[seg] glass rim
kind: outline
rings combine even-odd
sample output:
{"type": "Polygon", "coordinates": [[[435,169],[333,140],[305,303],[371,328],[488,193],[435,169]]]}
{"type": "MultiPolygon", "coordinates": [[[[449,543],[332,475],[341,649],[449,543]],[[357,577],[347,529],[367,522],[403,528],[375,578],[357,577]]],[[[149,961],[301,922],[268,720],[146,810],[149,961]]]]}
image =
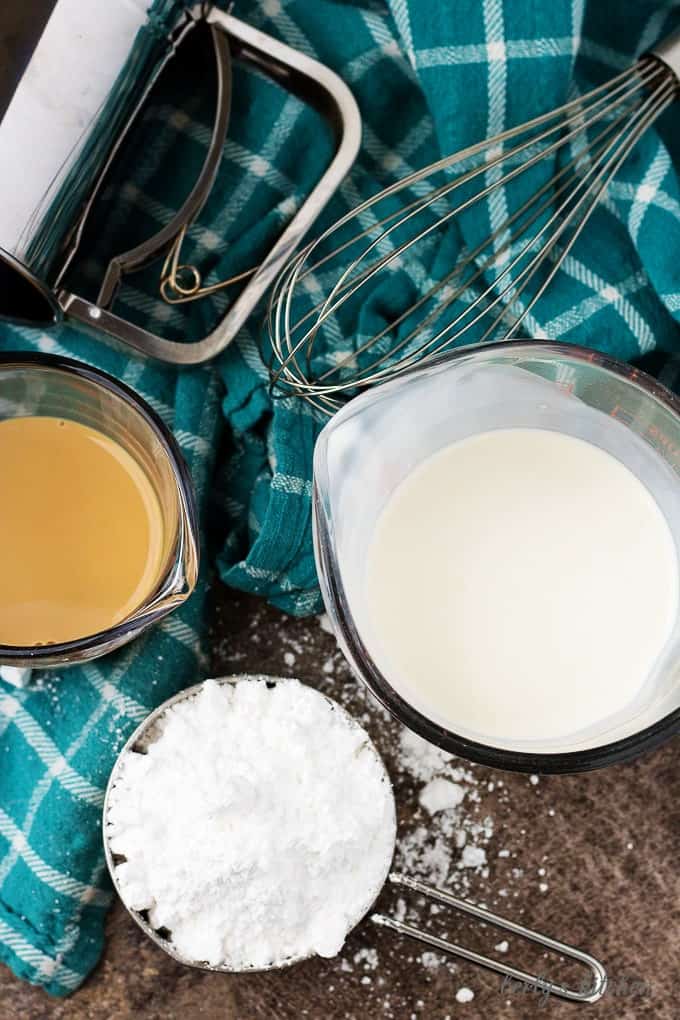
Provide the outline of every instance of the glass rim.
{"type": "MultiPolygon", "coordinates": [[[[154,434],[165,452],[177,485],[179,506],[177,540],[182,538],[182,521],[186,518],[198,568],[199,552],[196,536],[198,532],[196,503],[190,472],[175,437],[159,416],[144,399],[129,386],[103,370],[73,358],[39,352],[1,351],[0,356],[0,376],[7,368],[45,368],[80,379],[119,398],[136,414],[141,417],[154,434]]],[[[28,646],[0,644],[0,663],[30,667],[57,665],[62,661],[94,650],[101,645],[119,641],[162,618],[169,611],[166,605],[160,605],[145,612],[143,602],[126,619],[102,631],[64,642],[28,646]]],[[[154,587],[150,597],[157,596],[168,585],[176,571],[177,555],[174,555],[154,587]]],[[[188,596],[195,587],[195,582],[189,584],[188,596]]]]}
{"type": "MultiPolygon", "coordinates": [[[[348,417],[376,397],[376,390],[369,390],[352,400],[328,422],[320,434],[315,451],[312,508],[315,558],[321,591],[339,644],[354,673],[394,718],[427,741],[452,754],[492,768],[523,773],[556,774],[578,773],[628,761],[661,745],[680,730],[680,706],[651,724],[618,740],[578,750],[553,752],[520,751],[475,741],[433,721],[405,700],[395,689],[374,662],[355,625],[341,578],[318,478],[317,449],[320,457],[327,436],[348,417]]],[[[529,352],[540,351],[560,357],[588,363],[637,387],[648,397],[659,402],[677,418],[680,427],[680,399],[648,373],[608,355],[581,346],[549,341],[528,339],[469,345],[438,357],[426,365],[418,366],[375,389],[397,388],[407,377],[442,368],[447,364],[480,353],[525,349],[529,352]]]]}

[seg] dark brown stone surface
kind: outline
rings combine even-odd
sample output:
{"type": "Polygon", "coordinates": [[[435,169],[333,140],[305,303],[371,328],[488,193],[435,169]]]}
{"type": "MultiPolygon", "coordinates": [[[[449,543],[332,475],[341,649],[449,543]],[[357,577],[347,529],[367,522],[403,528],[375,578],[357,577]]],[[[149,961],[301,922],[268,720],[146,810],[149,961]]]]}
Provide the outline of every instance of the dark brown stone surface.
{"type": "MultiPolygon", "coordinates": [[[[607,965],[614,991],[593,1007],[551,1001],[545,1008],[531,995],[501,992],[499,979],[466,963],[429,969],[419,962],[423,948],[363,921],[336,960],[313,960],[282,972],[249,976],[210,974],[180,967],[149,942],[118,903],[109,916],[105,957],[85,985],[67,1000],[57,1001],[22,983],[0,966],[0,1020],[219,1020],[381,1020],[425,1020],[553,1017],[567,1020],[580,1012],[597,1020],[674,1020],[680,1016],[680,877],[680,763],[676,741],[632,764],[581,776],[543,778],[535,785],[526,777],[477,768],[475,774],[484,791],[482,809],[494,818],[494,834],[487,847],[490,875],[471,874],[470,895],[511,916],[593,952],[607,965]],[[353,957],[363,948],[376,949],[378,963],[374,970],[353,957]],[[456,1003],[455,992],[464,985],[475,992],[473,1002],[456,1003]],[[541,894],[536,876],[543,863],[548,889],[541,894]],[[501,847],[517,856],[498,858],[501,847]],[[510,868],[520,868],[522,875],[513,880],[510,868]],[[494,792],[486,792],[486,781],[494,782],[494,792]],[[503,783],[503,796],[497,796],[499,778],[503,783]]],[[[412,779],[398,767],[396,729],[368,700],[347,672],[332,639],[315,620],[295,621],[263,606],[259,601],[221,592],[213,643],[215,674],[247,671],[296,676],[336,696],[365,721],[385,758],[397,792],[401,833],[418,820],[426,824],[412,779]]],[[[473,931],[457,917],[430,919],[450,935],[489,952],[502,934],[473,931]]],[[[519,939],[511,939],[510,951],[504,958],[548,973],[547,964],[519,939]]],[[[379,905],[387,910],[397,902],[394,891],[384,891],[379,905]]]]}

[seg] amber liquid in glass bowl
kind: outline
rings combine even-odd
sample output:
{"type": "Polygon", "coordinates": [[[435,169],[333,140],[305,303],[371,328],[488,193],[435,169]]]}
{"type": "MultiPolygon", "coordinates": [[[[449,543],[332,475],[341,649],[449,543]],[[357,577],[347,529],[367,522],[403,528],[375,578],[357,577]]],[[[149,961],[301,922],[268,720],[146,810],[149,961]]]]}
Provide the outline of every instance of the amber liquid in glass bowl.
{"type": "Polygon", "coordinates": [[[97,430],[77,422],[49,416],[15,418],[0,422],[0,457],[4,493],[0,502],[0,642],[12,645],[54,644],[93,634],[115,625],[138,608],[158,582],[163,562],[163,519],[158,499],[150,480],[135,459],[120,445],[97,430]]]}
{"type": "Polygon", "coordinates": [[[21,667],[65,665],[94,659],[126,643],[186,601],[195,587],[198,573],[198,531],[194,495],[188,468],[168,427],[139,394],[106,373],[79,362],[51,355],[10,352],[0,354],[0,593],[0,664],[21,667]]]}

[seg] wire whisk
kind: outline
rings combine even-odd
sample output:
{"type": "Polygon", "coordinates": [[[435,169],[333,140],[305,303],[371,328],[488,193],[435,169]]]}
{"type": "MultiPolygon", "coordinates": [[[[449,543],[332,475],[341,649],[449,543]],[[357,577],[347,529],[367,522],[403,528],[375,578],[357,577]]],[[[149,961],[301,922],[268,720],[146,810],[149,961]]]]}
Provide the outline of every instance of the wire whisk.
{"type": "Polygon", "coordinates": [[[278,277],[270,299],[268,322],[271,385],[274,396],[300,396],[324,414],[333,414],[349,396],[440,355],[453,346],[515,337],[522,323],[532,326],[532,310],[560,269],[608,185],[645,131],[678,96],[680,67],[680,33],[671,37],[610,81],[552,111],[415,171],[358,205],[290,259],[278,277]],[[479,202],[490,202],[502,188],[506,209],[488,233],[480,231],[479,202]],[[405,261],[417,249],[417,261],[405,261]]]}

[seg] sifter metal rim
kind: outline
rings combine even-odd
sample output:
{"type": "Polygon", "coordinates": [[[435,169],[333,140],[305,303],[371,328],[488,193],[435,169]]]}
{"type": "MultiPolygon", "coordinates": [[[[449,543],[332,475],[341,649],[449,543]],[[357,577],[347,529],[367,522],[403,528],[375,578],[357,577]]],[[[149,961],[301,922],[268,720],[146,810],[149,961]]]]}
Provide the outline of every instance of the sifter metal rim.
{"type": "MultiPolygon", "coordinates": [[[[129,737],[119,752],[110,774],[105,793],[102,812],[102,838],[106,863],[115,892],[130,916],[148,937],[171,958],[182,965],[205,971],[228,973],[262,973],[285,968],[312,958],[317,954],[312,952],[289,957],[282,961],[262,967],[235,968],[224,964],[214,965],[203,962],[189,960],[176,951],[169,939],[162,936],[154,929],[140,912],[128,906],[122,895],[116,872],[116,862],[107,837],[107,819],[111,792],[116,783],[122,760],[152,729],[165,712],[179,702],[196,696],[205,684],[204,680],[177,693],[150,712],[129,737]]],[[[370,913],[387,881],[394,856],[396,844],[396,806],[392,783],[382,758],[366,730],[345,708],[332,698],[308,684],[293,677],[282,677],[263,674],[234,674],[213,679],[220,684],[234,684],[244,681],[250,681],[271,684],[297,682],[320,696],[354,729],[362,733],[368,753],[373,756],[380,769],[381,777],[389,793],[390,812],[393,831],[390,856],[385,861],[384,873],[376,889],[371,891],[370,899],[347,927],[347,936],[370,913]]]]}

